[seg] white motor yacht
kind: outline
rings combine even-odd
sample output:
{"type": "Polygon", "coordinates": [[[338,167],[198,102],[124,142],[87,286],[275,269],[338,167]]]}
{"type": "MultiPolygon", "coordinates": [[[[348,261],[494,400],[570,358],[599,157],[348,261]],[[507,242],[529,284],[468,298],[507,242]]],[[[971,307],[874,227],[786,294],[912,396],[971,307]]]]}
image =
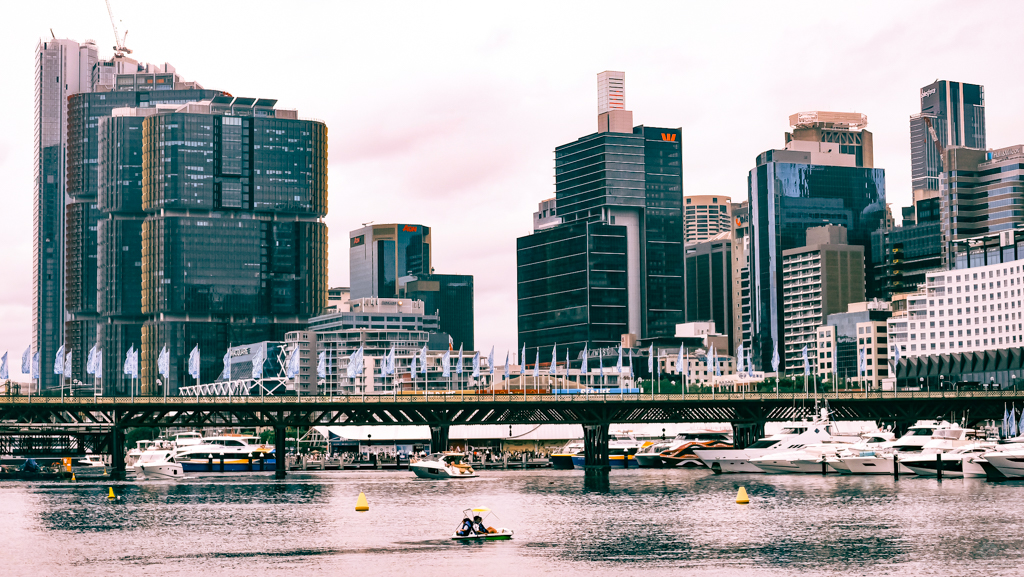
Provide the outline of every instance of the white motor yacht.
{"type": "Polygon", "coordinates": [[[749,460],[769,454],[794,451],[810,445],[832,442],[856,441],[856,437],[833,437],[834,426],[828,419],[827,410],[822,409],[822,414],[813,420],[785,424],[779,433],[760,439],[744,449],[724,449],[698,448],[693,451],[704,463],[716,473],[762,473],[765,472],[749,460]]]}
{"type": "Polygon", "coordinates": [[[203,437],[200,433],[192,432],[184,432],[175,434],[170,438],[176,448],[181,448],[200,444],[204,441],[203,437]]]}
{"type": "Polygon", "coordinates": [[[142,479],[180,479],[184,477],[182,464],[175,462],[174,450],[162,448],[146,450],[139,458],[134,469],[136,477],[142,479]]]}
{"type": "Polygon", "coordinates": [[[843,473],[861,475],[892,475],[894,471],[894,457],[898,458],[900,465],[899,473],[909,475],[914,474],[912,470],[902,463],[903,459],[921,453],[927,444],[931,443],[931,455],[940,450],[950,450],[975,441],[970,438],[975,432],[953,423],[928,420],[920,421],[908,429],[906,434],[895,440],[875,445],[869,450],[863,450],[856,454],[849,453],[837,458],[835,469],[843,473]]]}
{"type": "Polygon", "coordinates": [[[829,470],[828,458],[833,457],[840,451],[853,446],[848,443],[820,443],[805,446],[795,450],[784,451],[751,458],[749,462],[768,474],[793,473],[819,473],[823,471],[821,464],[825,463],[825,471],[829,470]]]}
{"type": "Polygon", "coordinates": [[[826,459],[830,468],[842,474],[853,474],[850,466],[846,461],[853,458],[872,456],[886,443],[892,442],[896,436],[893,433],[884,431],[874,431],[876,432],[862,433],[858,442],[853,445],[838,452],[835,456],[826,459]]]}
{"type": "Polygon", "coordinates": [[[125,458],[125,469],[129,472],[134,470],[134,465],[146,450],[154,446],[157,442],[150,440],[141,440],[136,442],[136,447],[128,451],[125,458]]]}
{"type": "Polygon", "coordinates": [[[1024,438],[1010,439],[1011,443],[996,446],[994,449],[975,458],[975,463],[981,466],[990,480],[1013,479],[1024,478],[1024,438]]]}
{"type": "MultiPolygon", "coordinates": [[[[940,466],[943,477],[965,477],[964,465],[969,459],[980,456],[995,447],[995,442],[977,442],[960,446],[954,449],[947,451],[929,448],[927,444],[922,453],[901,458],[900,462],[914,473],[920,476],[936,476],[940,466]]],[[[978,476],[972,468],[969,476],[978,476]]],[[[984,475],[984,470],[979,466],[977,467],[984,475]]]]}
{"type": "Polygon", "coordinates": [[[463,454],[443,453],[433,453],[415,462],[410,464],[409,468],[420,478],[439,479],[464,479],[478,477],[472,467],[462,462],[463,454]]]}

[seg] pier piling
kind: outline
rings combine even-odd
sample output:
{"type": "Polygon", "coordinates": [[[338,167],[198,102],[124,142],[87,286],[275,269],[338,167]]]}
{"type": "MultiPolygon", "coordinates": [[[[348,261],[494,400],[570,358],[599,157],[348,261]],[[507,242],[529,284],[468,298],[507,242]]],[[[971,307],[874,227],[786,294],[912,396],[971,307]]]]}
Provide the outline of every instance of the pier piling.
{"type": "Polygon", "coordinates": [[[283,426],[274,426],[275,436],[275,454],[276,470],[275,477],[278,479],[283,479],[287,477],[286,462],[286,428],[283,426]]]}

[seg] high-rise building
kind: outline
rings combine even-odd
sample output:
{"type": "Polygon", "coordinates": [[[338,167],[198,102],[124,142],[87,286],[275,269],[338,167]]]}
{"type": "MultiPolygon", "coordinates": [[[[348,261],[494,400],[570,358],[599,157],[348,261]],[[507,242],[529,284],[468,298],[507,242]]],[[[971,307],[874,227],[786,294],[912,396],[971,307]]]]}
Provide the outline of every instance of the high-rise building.
{"type": "Polygon", "coordinates": [[[847,311],[828,315],[825,325],[818,327],[818,338],[816,372],[824,380],[834,380],[832,385],[839,389],[866,386],[871,389],[880,389],[881,380],[889,377],[887,343],[888,339],[887,322],[891,315],[887,304],[883,300],[849,304],[847,311]],[[864,351],[864,372],[860,371],[860,350],[864,351]]]}
{"type": "Polygon", "coordinates": [[[701,242],[689,243],[685,245],[685,264],[686,298],[685,323],[712,321],[717,332],[728,337],[728,344],[721,352],[731,354],[735,352],[733,336],[735,329],[734,325],[732,239],[731,231],[726,230],[711,238],[701,242]]]}
{"type": "Polygon", "coordinates": [[[467,350],[473,349],[475,345],[474,283],[472,275],[440,274],[417,274],[405,284],[403,293],[406,298],[423,301],[425,314],[438,316],[439,331],[450,335],[455,346],[462,346],[467,350]]]}
{"type": "MultiPolygon", "coordinates": [[[[786,149],[770,150],[760,154],[748,178],[750,211],[751,345],[752,360],[755,370],[770,370],[773,352],[778,345],[781,358],[784,336],[782,283],[776,272],[784,251],[805,246],[806,229],[829,224],[845,226],[849,244],[864,247],[866,254],[870,254],[871,232],[879,228],[885,216],[885,194],[884,169],[873,168],[872,134],[862,128],[867,125],[864,115],[853,113],[819,113],[799,113],[790,118],[795,130],[786,137],[786,149]]],[[[870,279],[872,262],[866,262],[866,269],[870,279]]],[[[868,296],[874,294],[869,285],[868,296]]]]}
{"type": "Polygon", "coordinates": [[[924,222],[891,228],[880,229],[872,233],[871,245],[874,281],[878,297],[885,300],[890,300],[894,294],[915,292],[925,284],[925,273],[942,269],[942,246],[939,222],[924,222]]]}
{"type": "Polygon", "coordinates": [[[561,219],[556,214],[556,201],[554,197],[540,202],[538,205],[538,211],[534,213],[534,217],[533,228],[535,232],[561,224],[561,219]]]}
{"type": "Polygon", "coordinates": [[[599,92],[598,131],[555,149],[556,213],[563,223],[518,239],[518,278],[519,342],[527,346],[529,357],[535,347],[567,346],[575,356],[588,344],[590,349],[618,346],[623,334],[631,333],[646,338],[671,337],[684,316],[681,133],[680,129],[632,126],[632,112],[624,109],[625,85],[621,86],[622,109],[614,105],[620,95],[615,79],[625,75],[610,72],[599,75],[599,88],[608,77],[608,95],[599,92]]]}
{"type": "MultiPolygon", "coordinates": [[[[979,236],[1017,228],[1024,223],[1024,211],[1020,207],[1024,202],[1024,144],[988,151],[963,148],[953,148],[946,151],[944,158],[945,171],[941,180],[941,215],[944,268],[964,268],[952,260],[951,250],[954,242],[979,236]]],[[[976,261],[979,257],[972,252],[970,258],[976,261]]],[[[959,258],[967,258],[966,254],[960,252],[959,258]]]]}
{"type": "Polygon", "coordinates": [[[942,157],[946,148],[957,147],[986,149],[984,90],[983,86],[952,81],[937,80],[920,90],[921,112],[910,118],[912,173],[912,187],[914,191],[939,191],[939,174],[944,170],[942,157]]]}
{"type": "Polygon", "coordinates": [[[102,382],[111,392],[127,390],[118,383],[127,379],[120,369],[120,354],[132,346],[139,347],[142,323],[139,293],[141,282],[141,228],[145,215],[142,209],[142,116],[112,116],[115,109],[149,109],[212,98],[222,93],[182,81],[172,72],[164,72],[169,66],[133,65],[142,71],[102,76],[109,84],[94,85],[94,92],[69,96],[67,164],[67,191],[72,200],[67,209],[66,244],[66,305],[67,313],[65,350],[73,353],[72,378],[86,382],[92,378],[85,374],[89,348],[96,344],[104,354],[102,382]]]}
{"type": "Polygon", "coordinates": [[[170,352],[170,374],[163,384],[171,395],[192,381],[187,371],[190,351],[198,345],[201,353],[200,382],[211,382],[223,370],[221,359],[229,346],[245,343],[282,340],[287,332],[305,330],[308,319],[322,312],[327,304],[327,231],[322,219],[327,213],[327,128],[322,122],[298,119],[297,111],[276,109],[276,100],[222,96],[172,107],[120,109],[113,116],[142,116],[142,210],[147,214],[142,226],[142,272],[141,309],[147,320],[142,327],[140,365],[143,392],[157,393],[157,356],[165,345],[170,352]]]}
{"type": "Polygon", "coordinates": [[[730,197],[725,196],[704,195],[700,196],[685,196],[684,201],[684,210],[685,242],[688,244],[707,240],[723,232],[731,232],[733,224],[732,215],[732,203],[730,197]]]}
{"type": "Polygon", "coordinates": [[[782,262],[784,333],[784,350],[780,350],[780,372],[790,375],[803,374],[803,348],[807,348],[812,370],[818,357],[816,332],[830,314],[846,311],[849,304],[864,301],[865,274],[863,265],[864,247],[847,244],[847,230],[840,226],[825,226],[807,229],[806,246],[784,251],[782,262]]]}
{"type": "Polygon", "coordinates": [[[432,272],[430,228],[417,224],[372,224],[350,232],[350,267],[351,299],[368,297],[387,298],[397,298],[404,277],[432,272]]]}
{"type": "Polygon", "coordinates": [[[64,255],[66,188],[66,165],[68,138],[68,96],[92,90],[92,70],[98,59],[97,47],[90,41],[83,43],[65,39],[40,41],[36,49],[35,76],[33,235],[33,258],[32,349],[40,358],[39,390],[45,391],[59,386],[61,378],[52,371],[56,351],[63,345],[65,316],[64,293],[64,255]]]}
{"type": "Polygon", "coordinates": [[[750,301],[751,291],[749,269],[749,250],[750,246],[749,229],[749,205],[747,201],[733,204],[732,257],[733,325],[732,341],[734,350],[738,351],[740,346],[743,346],[744,358],[749,358],[750,349],[750,301]]]}

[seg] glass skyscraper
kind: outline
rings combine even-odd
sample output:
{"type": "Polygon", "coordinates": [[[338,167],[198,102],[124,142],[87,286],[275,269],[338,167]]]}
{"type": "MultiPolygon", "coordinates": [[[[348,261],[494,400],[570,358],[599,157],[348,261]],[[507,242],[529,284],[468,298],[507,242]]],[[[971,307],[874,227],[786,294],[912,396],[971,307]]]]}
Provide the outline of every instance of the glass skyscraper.
{"type": "MultiPolygon", "coordinates": [[[[212,382],[221,371],[224,351],[233,344],[282,339],[287,331],[304,330],[308,319],[325,310],[327,297],[327,229],[321,218],[327,213],[327,127],[319,121],[299,120],[295,111],[275,109],[276,100],[219,96],[210,100],[154,110],[133,109],[134,114],[142,116],[142,209],[146,216],[141,227],[141,314],[146,318],[141,330],[141,377],[143,392],[158,393],[157,356],[165,345],[170,351],[170,374],[164,385],[170,394],[192,382],[187,370],[189,352],[198,344],[201,354],[200,382],[212,382]]],[[[107,128],[117,133],[117,123],[108,122],[107,128]]]]}
{"type": "Polygon", "coordinates": [[[418,224],[373,224],[350,232],[350,283],[351,299],[369,297],[392,298],[399,297],[401,277],[432,273],[431,252],[431,228],[418,224]]]}
{"type": "MultiPolygon", "coordinates": [[[[842,151],[833,146],[834,137],[821,137],[829,132],[849,131],[866,126],[866,118],[859,119],[842,122],[823,123],[803,118],[788,137],[786,150],[769,150],[760,155],[748,178],[750,212],[751,358],[756,371],[772,371],[771,361],[777,345],[780,358],[784,358],[783,298],[780,266],[784,250],[805,246],[807,228],[829,224],[845,226],[848,232],[848,244],[864,246],[866,256],[870,253],[872,232],[881,227],[885,214],[885,190],[884,171],[870,165],[871,149],[842,151]]],[[[868,261],[866,278],[871,278],[872,265],[868,261]]]]}
{"type": "Polygon", "coordinates": [[[598,132],[555,148],[556,215],[562,223],[517,240],[518,275],[519,343],[526,346],[529,360],[535,347],[567,346],[573,358],[586,346],[592,349],[617,345],[623,334],[631,333],[643,338],[673,336],[684,315],[681,129],[631,126],[632,112],[605,104],[620,98],[624,104],[624,74],[607,72],[598,77],[615,77],[616,83],[600,85],[615,94],[599,96],[598,132]]]}
{"type": "Polygon", "coordinates": [[[475,350],[474,279],[472,275],[443,274],[417,274],[414,279],[404,285],[404,293],[406,298],[423,301],[425,315],[435,315],[439,318],[438,330],[451,336],[455,346],[464,346],[465,350],[475,350]]]}
{"type": "Polygon", "coordinates": [[[979,85],[943,80],[938,80],[920,89],[921,112],[911,117],[910,124],[911,136],[912,188],[916,191],[939,191],[939,176],[942,171],[942,154],[945,149],[955,146],[979,149],[986,149],[984,88],[979,85]]]}

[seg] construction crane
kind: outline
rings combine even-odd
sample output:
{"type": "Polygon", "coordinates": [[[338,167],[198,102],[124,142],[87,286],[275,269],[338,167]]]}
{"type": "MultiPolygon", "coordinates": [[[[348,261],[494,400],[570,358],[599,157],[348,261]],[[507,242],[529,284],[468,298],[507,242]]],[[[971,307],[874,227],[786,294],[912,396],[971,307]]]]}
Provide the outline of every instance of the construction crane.
{"type": "Polygon", "coordinates": [[[127,47],[124,43],[127,35],[127,29],[123,35],[120,35],[118,29],[111,5],[110,0],[105,0],[107,9],[115,36],[115,45],[113,48],[115,52],[115,58],[121,58],[125,56],[125,54],[131,54],[132,50],[127,47]]]}

